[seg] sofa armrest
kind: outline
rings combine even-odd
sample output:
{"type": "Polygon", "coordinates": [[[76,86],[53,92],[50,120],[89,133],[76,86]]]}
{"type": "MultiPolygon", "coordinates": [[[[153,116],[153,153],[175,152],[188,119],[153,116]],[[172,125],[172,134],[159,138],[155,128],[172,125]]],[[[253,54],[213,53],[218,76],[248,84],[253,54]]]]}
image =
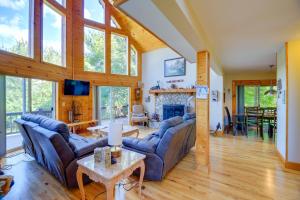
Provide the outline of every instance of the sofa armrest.
{"type": "MultiPolygon", "coordinates": [[[[163,177],[163,172],[164,164],[160,157],[154,153],[150,153],[148,152],[142,151],[132,148],[124,146],[125,149],[139,153],[146,155],[146,157],[144,161],[145,163],[145,169],[144,180],[160,181],[163,177]]],[[[137,170],[134,171],[134,175],[139,176],[140,172],[138,168],[137,170]]]]}
{"type": "Polygon", "coordinates": [[[75,134],[71,134],[69,138],[69,143],[71,147],[74,152],[76,158],[79,158],[85,155],[92,154],[95,148],[99,147],[103,147],[108,145],[107,138],[102,138],[98,140],[97,139],[89,138],[85,138],[75,134]]]}
{"type": "Polygon", "coordinates": [[[156,149],[157,145],[157,144],[148,140],[141,139],[137,138],[125,137],[123,140],[123,145],[126,147],[133,148],[131,149],[136,149],[143,152],[154,153],[156,149]]]}

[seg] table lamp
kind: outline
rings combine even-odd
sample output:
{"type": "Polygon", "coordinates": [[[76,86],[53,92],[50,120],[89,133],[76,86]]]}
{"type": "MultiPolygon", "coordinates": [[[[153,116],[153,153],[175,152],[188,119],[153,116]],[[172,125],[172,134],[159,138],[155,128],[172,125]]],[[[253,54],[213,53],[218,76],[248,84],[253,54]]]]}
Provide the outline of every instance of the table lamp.
{"type": "Polygon", "coordinates": [[[112,122],[109,124],[108,141],[108,145],[112,146],[111,147],[111,153],[112,157],[116,158],[121,156],[121,150],[120,146],[122,145],[122,129],[123,125],[120,123],[112,122]]]}

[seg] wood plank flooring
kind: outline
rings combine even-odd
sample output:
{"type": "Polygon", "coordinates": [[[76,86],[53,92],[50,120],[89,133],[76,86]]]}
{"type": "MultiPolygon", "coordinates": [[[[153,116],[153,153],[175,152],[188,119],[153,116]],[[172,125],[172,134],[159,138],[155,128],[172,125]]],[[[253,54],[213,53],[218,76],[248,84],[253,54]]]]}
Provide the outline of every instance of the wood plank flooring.
{"type": "MultiPolygon", "coordinates": [[[[162,182],[144,182],[143,199],[152,200],[203,200],[207,199],[214,200],[226,200],[237,199],[248,200],[273,199],[296,200],[300,200],[300,173],[296,171],[284,170],[282,167],[274,147],[272,143],[266,143],[256,139],[247,139],[243,136],[233,137],[228,136],[226,137],[210,137],[211,159],[211,164],[208,173],[207,168],[199,169],[195,163],[195,151],[193,150],[170,172],[162,182]]],[[[4,199],[23,200],[33,200],[37,199],[50,200],[77,200],[81,198],[78,189],[68,190],[65,188],[43,169],[33,161],[29,161],[23,154],[12,159],[7,159],[7,163],[18,163],[6,172],[15,176],[15,184],[11,191],[4,199]]],[[[91,200],[95,199],[100,200],[105,199],[105,193],[96,197],[97,194],[104,192],[104,187],[100,184],[93,183],[86,186],[87,195],[87,199],[91,200]]],[[[116,199],[121,200],[127,199],[132,200],[137,199],[137,189],[127,192],[121,187],[116,187],[116,199]]]]}

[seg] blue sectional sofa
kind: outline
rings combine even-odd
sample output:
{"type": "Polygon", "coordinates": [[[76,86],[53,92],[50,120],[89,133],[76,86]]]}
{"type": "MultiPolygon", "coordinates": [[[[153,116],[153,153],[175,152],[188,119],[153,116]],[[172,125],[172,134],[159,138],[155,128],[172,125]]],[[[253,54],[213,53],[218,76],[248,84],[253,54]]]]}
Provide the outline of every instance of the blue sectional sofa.
{"type": "MultiPolygon", "coordinates": [[[[105,138],[99,140],[93,139],[88,139],[75,134],[70,133],[66,124],[62,122],[39,115],[25,114],[21,118],[15,121],[19,128],[20,132],[23,137],[23,143],[26,154],[27,153],[34,157],[36,161],[58,179],[61,183],[70,188],[73,187],[77,187],[76,172],[78,167],[77,160],[88,155],[92,154],[96,147],[100,147],[107,146],[107,139],[105,138]]],[[[85,183],[89,182],[88,176],[83,178],[85,183]]]]}
{"type": "Polygon", "coordinates": [[[162,180],[165,175],[184,157],[195,144],[196,136],[196,122],[195,113],[190,114],[186,114],[182,117],[174,117],[166,120],[162,122],[160,127],[158,131],[153,133],[142,139],[132,138],[128,137],[123,139],[123,147],[127,149],[141,153],[146,155],[145,164],[146,165],[145,172],[145,179],[150,180],[162,180]]]}

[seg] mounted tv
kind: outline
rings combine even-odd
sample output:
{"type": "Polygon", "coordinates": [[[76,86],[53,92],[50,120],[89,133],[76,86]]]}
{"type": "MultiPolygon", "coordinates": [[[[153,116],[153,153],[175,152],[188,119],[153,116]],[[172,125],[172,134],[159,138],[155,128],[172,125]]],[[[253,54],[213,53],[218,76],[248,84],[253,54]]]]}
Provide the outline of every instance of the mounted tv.
{"type": "Polygon", "coordinates": [[[82,96],[88,96],[90,91],[90,82],[86,81],[73,80],[65,79],[64,84],[64,95],[82,96]]]}

